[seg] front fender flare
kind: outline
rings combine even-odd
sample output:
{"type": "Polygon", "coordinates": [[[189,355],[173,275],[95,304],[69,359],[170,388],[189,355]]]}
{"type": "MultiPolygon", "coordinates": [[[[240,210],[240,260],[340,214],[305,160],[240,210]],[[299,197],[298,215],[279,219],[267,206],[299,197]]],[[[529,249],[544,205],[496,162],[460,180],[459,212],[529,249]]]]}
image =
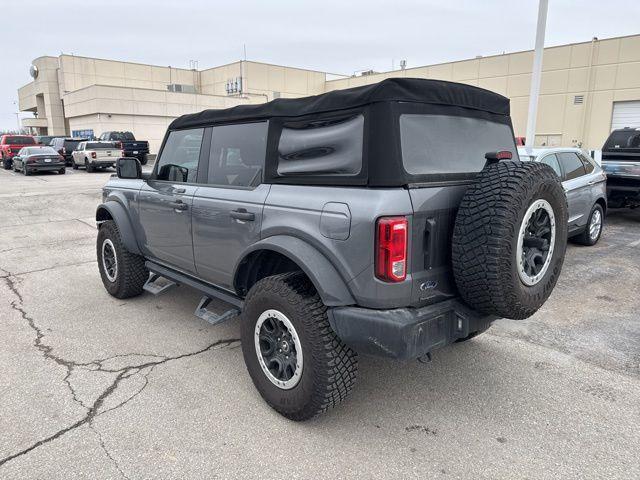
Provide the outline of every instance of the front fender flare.
{"type": "Polygon", "coordinates": [[[96,221],[101,222],[105,220],[104,215],[106,211],[116,224],[125,248],[131,253],[141,255],[141,252],[136,240],[134,230],[127,212],[124,206],[119,202],[115,200],[110,200],[99,205],[96,211],[96,221]]]}
{"type": "Polygon", "coordinates": [[[337,270],[326,257],[313,246],[298,238],[285,235],[276,235],[259,241],[245,250],[236,264],[234,270],[234,279],[237,278],[239,268],[244,259],[253,252],[261,250],[269,250],[274,251],[287,257],[298,265],[308,277],[315,287],[324,304],[328,306],[343,306],[352,305],[356,303],[346,283],[337,270]]]}

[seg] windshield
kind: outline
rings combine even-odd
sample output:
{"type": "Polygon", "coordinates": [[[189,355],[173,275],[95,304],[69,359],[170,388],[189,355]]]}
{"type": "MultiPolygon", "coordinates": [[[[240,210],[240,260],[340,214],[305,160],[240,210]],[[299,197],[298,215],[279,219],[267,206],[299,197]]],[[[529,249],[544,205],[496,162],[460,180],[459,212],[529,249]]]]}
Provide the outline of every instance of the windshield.
{"type": "Polygon", "coordinates": [[[132,133],[130,132],[114,132],[109,135],[110,136],[112,140],[121,141],[134,141],[135,139],[132,133]]]}
{"type": "Polygon", "coordinates": [[[4,143],[6,144],[13,145],[28,145],[35,144],[35,141],[33,137],[27,136],[7,136],[9,137],[5,137],[4,143]]]}
{"type": "Polygon", "coordinates": [[[100,143],[94,142],[89,142],[91,143],[87,143],[86,148],[87,150],[104,149],[114,149],[116,148],[114,143],[112,142],[104,142],[100,143]]]}
{"type": "Polygon", "coordinates": [[[37,147],[33,147],[31,148],[26,148],[22,151],[24,155],[58,155],[58,154],[53,148],[49,147],[43,147],[35,148],[37,147]]]}
{"type": "Polygon", "coordinates": [[[612,132],[604,145],[604,149],[633,148],[640,148],[640,131],[633,129],[621,130],[612,132]]]}
{"type": "Polygon", "coordinates": [[[512,131],[509,125],[478,118],[447,115],[417,114],[401,114],[400,119],[402,157],[405,170],[411,175],[430,175],[478,173],[486,163],[485,152],[508,150],[512,152],[514,158],[518,158],[512,131]]]}

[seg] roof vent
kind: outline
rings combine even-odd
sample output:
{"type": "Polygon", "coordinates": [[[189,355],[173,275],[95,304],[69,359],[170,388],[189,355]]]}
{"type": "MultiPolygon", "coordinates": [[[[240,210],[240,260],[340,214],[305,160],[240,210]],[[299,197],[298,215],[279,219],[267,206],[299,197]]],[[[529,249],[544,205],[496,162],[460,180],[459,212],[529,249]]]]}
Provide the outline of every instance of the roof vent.
{"type": "Polygon", "coordinates": [[[578,95],[574,96],[574,105],[580,105],[584,103],[584,95],[578,95]]]}

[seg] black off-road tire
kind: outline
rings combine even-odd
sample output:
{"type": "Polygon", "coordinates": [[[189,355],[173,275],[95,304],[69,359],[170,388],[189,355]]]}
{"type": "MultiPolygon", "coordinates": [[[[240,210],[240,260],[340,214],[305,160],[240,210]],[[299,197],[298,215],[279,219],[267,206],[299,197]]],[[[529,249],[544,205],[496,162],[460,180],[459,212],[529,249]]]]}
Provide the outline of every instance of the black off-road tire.
{"type": "Polygon", "coordinates": [[[248,293],[242,315],[241,326],[242,348],[246,366],[256,388],[267,403],[282,415],[294,421],[304,421],[335,406],[347,397],[355,384],[357,371],[357,354],[343,343],[331,328],[327,316],[327,310],[308,278],[302,272],[293,272],[268,277],[257,282],[248,293]],[[261,368],[255,348],[255,328],[260,315],[268,309],[275,309],[287,316],[298,334],[304,357],[301,377],[297,384],[289,390],[282,389],[271,382],[261,368]]]}
{"type": "Polygon", "coordinates": [[[585,230],[581,234],[574,237],[571,240],[576,243],[587,246],[592,246],[596,244],[599,240],[602,234],[604,227],[604,210],[600,204],[596,203],[592,208],[587,223],[585,230]],[[597,210],[600,214],[601,222],[600,229],[596,237],[592,238],[590,234],[590,227],[594,214],[597,210]]]}
{"type": "Polygon", "coordinates": [[[145,266],[144,258],[140,256],[127,251],[122,242],[117,226],[114,221],[110,220],[101,224],[99,228],[97,240],[97,253],[98,265],[103,284],[108,293],[117,298],[123,299],[139,295],[143,292],[143,287],[149,276],[149,272],[145,266]],[[102,246],[105,239],[109,239],[113,244],[117,261],[117,272],[115,277],[115,281],[110,281],[105,271],[102,256],[102,246]]]}
{"type": "Polygon", "coordinates": [[[454,278],[462,299],[473,308],[485,314],[514,319],[524,319],[534,314],[546,301],[554,288],[561,272],[566,250],[568,217],[566,197],[561,182],[551,167],[541,163],[508,161],[488,165],[478,176],[473,185],[468,188],[459,207],[454,228],[452,244],[452,258],[454,278]],[[552,208],[555,218],[555,235],[554,248],[548,268],[538,282],[528,286],[521,280],[518,270],[517,246],[520,229],[527,210],[538,200],[546,200],[552,208]]]}

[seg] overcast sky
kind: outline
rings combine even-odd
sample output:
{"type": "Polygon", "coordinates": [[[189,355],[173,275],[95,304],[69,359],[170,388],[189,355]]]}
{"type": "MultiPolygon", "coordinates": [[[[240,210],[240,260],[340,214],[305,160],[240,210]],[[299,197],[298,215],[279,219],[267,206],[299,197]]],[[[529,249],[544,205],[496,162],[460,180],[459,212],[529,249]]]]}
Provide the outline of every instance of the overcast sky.
{"type": "MultiPolygon", "coordinates": [[[[247,59],[345,74],[364,69],[387,70],[404,58],[410,67],[533,48],[538,0],[393,0],[247,1],[153,0],[2,0],[0,33],[2,41],[0,88],[0,129],[16,128],[17,88],[31,81],[28,72],[32,59],[45,55],[71,54],[188,68],[190,59],[198,59],[200,69],[240,60],[246,43],[247,59]]],[[[602,38],[640,33],[640,0],[550,0],[546,40],[547,46],[590,40],[594,36],[602,38]]]]}

